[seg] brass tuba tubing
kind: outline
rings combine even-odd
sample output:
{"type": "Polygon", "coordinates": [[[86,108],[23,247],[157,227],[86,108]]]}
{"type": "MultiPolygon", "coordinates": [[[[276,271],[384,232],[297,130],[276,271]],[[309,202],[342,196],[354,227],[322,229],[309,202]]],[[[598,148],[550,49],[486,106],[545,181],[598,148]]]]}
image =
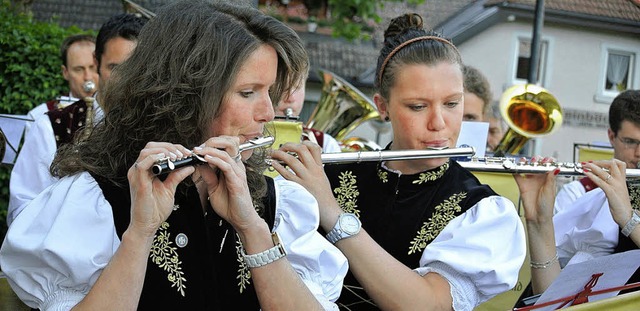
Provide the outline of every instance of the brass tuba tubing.
{"type": "MultiPolygon", "coordinates": [[[[459,162],[460,165],[470,171],[517,174],[541,174],[560,169],[559,175],[566,176],[576,176],[585,175],[581,163],[565,162],[561,162],[542,164],[530,164],[523,162],[517,162],[511,158],[472,158],[472,161],[463,162],[459,162]]],[[[626,178],[635,178],[640,177],[640,169],[626,169],[626,178]]]]}
{"type": "Polygon", "coordinates": [[[433,158],[474,156],[476,150],[472,147],[464,147],[462,148],[440,149],[414,150],[396,150],[362,151],[354,152],[332,153],[326,153],[321,155],[322,163],[326,164],[347,163],[373,161],[411,160],[433,158]]]}
{"type": "MultiPolygon", "coordinates": [[[[187,157],[178,160],[172,161],[168,158],[164,158],[160,160],[152,166],[152,172],[155,176],[166,174],[172,171],[186,166],[199,164],[206,163],[205,159],[199,155],[194,153],[187,157]]],[[[239,153],[248,150],[260,147],[267,146],[273,143],[274,138],[270,136],[263,137],[259,137],[248,141],[244,143],[239,145],[239,153]]]]}

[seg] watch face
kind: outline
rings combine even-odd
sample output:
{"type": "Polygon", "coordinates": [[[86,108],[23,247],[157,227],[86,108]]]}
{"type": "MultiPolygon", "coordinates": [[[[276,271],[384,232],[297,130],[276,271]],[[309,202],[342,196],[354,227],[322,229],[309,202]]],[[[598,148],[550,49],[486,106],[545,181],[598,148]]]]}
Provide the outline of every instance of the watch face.
{"type": "Polygon", "coordinates": [[[352,214],[343,214],[343,215],[340,219],[340,226],[342,230],[343,231],[348,234],[351,235],[358,233],[360,229],[360,222],[358,218],[354,215],[352,214]]]}

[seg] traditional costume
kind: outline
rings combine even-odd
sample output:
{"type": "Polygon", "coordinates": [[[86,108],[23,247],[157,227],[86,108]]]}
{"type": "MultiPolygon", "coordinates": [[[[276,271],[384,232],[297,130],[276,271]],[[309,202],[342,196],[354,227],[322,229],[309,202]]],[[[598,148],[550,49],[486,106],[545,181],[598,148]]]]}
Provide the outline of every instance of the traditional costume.
{"type": "MultiPolygon", "coordinates": [[[[487,185],[481,185],[473,175],[452,159],[442,166],[413,175],[405,175],[386,167],[384,163],[369,162],[353,164],[326,165],[325,169],[338,203],[345,212],[355,213],[360,219],[363,227],[376,242],[395,258],[421,275],[431,272],[439,273],[450,283],[454,310],[469,310],[494,296],[515,286],[518,278],[518,272],[526,256],[526,248],[524,230],[514,205],[509,199],[496,195],[487,185]]],[[[377,310],[376,306],[350,272],[345,279],[345,285],[338,303],[348,310],[377,310]]]]}
{"type": "MultiPolygon", "coordinates": [[[[94,284],[120,244],[120,240],[130,221],[130,207],[129,186],[120,187],[85,172],[63,178],[35,198],[12,223],[0,253],[0,264],[15,292],[30,307],[45,310],[68,310],[82,300],[94,284]]],[[[203,210],[196,188],[181,185],[176,193],[174,211],[158,230],[152,246],[138,310],[260,310],[249,269],[242,260],[240,239],[229,224],[220,218],[209,205],[203,210]]],[[[287,253],[286,259],[319,301],[329,310],[338,310],[334,302],[340,293],[343,278],[348,269],[346,258],[317,232],[319,215],[317,203],[313,196],[295,182],[268,179],[268,194],[262,201],[264,208],[258,211],[271,228],[278,233],[287,253]]],[[[122,286],[127,286],[127,279],[122,279],[122,286]]]]}

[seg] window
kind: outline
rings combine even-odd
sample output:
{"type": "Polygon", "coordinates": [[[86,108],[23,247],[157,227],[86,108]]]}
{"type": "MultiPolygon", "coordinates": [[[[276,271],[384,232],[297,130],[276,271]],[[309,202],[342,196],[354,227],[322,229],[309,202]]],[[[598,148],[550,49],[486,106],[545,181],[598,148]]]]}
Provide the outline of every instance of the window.
{"type": "MultiPolygon", "coordinates": [[[[531,46],[531,38],[526,38],[520,37],[518,38],[517,55],[517,61],[516,61],[513,79],[515,84],[528,82],[530,70],[531,46]]],[[[547,40],[540,40],[540,46],[539,59],[537,75],[537,80],[541,85],[545,85],[546,76],[545,72],[547,61],[548,48],[549,44],[547,40]]]]}
{"type": "Polygon", "coordinates": [[[637,56],[640,51],[634,48],[606,45],[602,47],[601,65],[601,69],[598,91],[595,100],[604,103],[610,103],[612,99],[624,90],[637,88],[639,80],[636,73],[638,69],[637,56]]]}
{"type": "Polygon", "coordinates": [[[620,92],[628,89],[631,75],[634,58],[632,53],[611,50],[607,52],[606,75],[604,85],[604,89],[609,92],[619,93],[620,92]]]}

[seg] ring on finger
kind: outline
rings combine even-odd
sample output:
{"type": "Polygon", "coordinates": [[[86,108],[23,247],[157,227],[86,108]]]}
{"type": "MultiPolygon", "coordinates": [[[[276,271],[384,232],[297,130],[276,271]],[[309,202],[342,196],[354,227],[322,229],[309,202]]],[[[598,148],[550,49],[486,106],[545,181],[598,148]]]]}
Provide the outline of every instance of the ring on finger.
{"type": "Polygon", "coordinates": [[[605,182],[609,182],[607,181],[613,176],[610,174],[609,173],[605,179],[605,182]]]}

